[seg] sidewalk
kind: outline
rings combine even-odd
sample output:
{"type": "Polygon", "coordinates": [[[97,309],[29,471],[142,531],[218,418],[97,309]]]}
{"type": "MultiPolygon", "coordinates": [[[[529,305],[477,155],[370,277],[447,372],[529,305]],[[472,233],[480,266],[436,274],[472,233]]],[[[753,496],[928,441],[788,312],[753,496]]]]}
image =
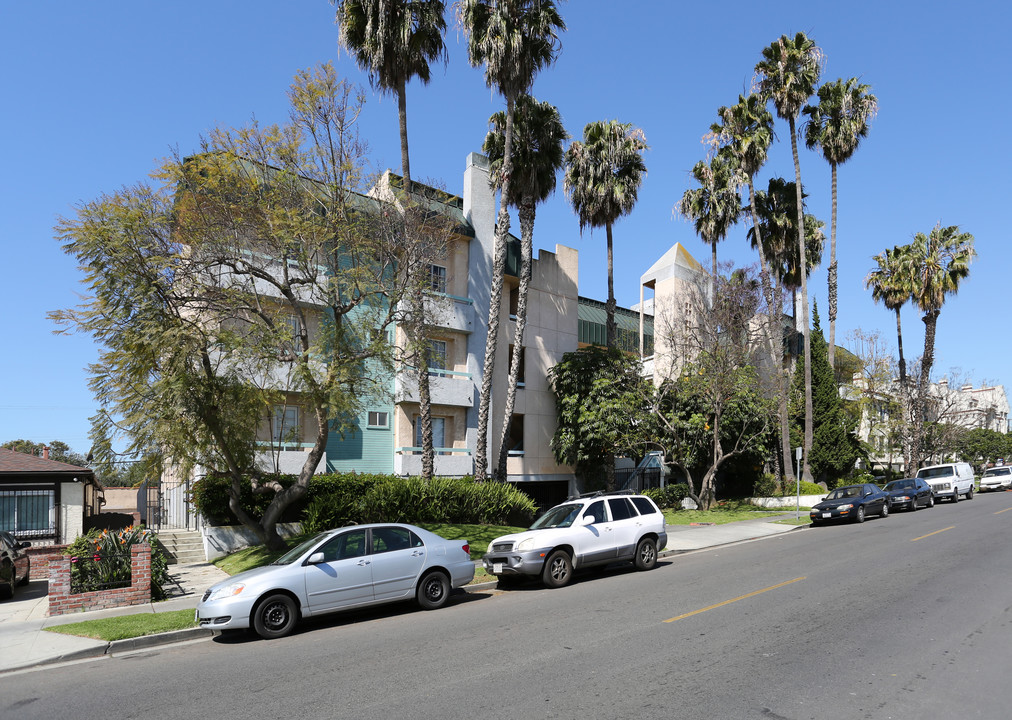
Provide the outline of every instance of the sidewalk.
{"type": "MultiPolygon", "coordinates": [[[[123,653],[154,646],[214,636],[212,629],[196,628],[111,642],[49,632],[44,628],[87,620],[143,613],[154,613],[196,608],[205,589],[228,575],[213,565],[201,563],[169,568],[177,584],[172,599],[136,606],[49,617],[46,580],[34,580],[25,588],[19,588],[14,600],[0,602],[0,673],[55,663],[79,660],[123,653]]],[[[775,520],[794,517],[794,511],[781,515],[718,525],[667,525],[668,541],[662,557],[778,535],[807,527],[777,524],[775,520]]],[[[470,585],[465,589],[470,592],[493,589],[496,582],[470,585]]]]}

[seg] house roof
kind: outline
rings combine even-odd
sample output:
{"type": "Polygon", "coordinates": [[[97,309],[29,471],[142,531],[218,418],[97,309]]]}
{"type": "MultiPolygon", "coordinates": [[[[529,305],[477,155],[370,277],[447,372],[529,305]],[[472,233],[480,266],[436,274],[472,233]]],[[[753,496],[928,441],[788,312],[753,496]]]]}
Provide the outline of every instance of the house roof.
{"type": "Polygon", "coordinates": [[[674,243],[641,277],[641,284],[652,288],[657,281],[676,276],[682,277],[691,276],[704,271],[699,262],[679,243],[674,243]]]}
{"type": "Polygon", "coordinates": [[[93,479],[93,473],[91,469],[14,451],[4,448],[0,448],[0,477],[7,475],[56,475],[79,476],[83,479],[93,479]]]}

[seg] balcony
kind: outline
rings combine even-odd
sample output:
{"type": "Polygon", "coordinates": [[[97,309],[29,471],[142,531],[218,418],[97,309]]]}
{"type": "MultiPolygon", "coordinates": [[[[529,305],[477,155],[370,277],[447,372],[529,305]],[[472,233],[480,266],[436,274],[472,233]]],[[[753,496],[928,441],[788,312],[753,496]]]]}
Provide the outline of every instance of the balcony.
{"type": "Polygon", "coordinates": [[[469,334],[473,331],[475,323],[475,312],[472,299],[445,294],[429,293],[425,299],[425,310],[426,316],[432,326],[469,334]]]}
{"type": "MultiPolygon", "coordinates": [[[[258,443],[260,450],[256,455],[256,461],[259,467],[266,472],[277,472],[283,474],[299,474],[302,470],[313,444],[306,443],[283,443],[272,448],[266,443],[258,443]]],[[[327,463],[326,452],[324,452],[314,474],[326,473],[327,469],[327,463]]]]}
{"type": "MultiPolygon", "coordinates": [[[[473,474],[473,463],[470,449],[464,448],[435,448],[436,454],[434,458],[434,475],[442,477],[461,477],[473,474]]],[[[394,460],[394,473],[399,476],[420,476],[422,472],[422,448],[418,447],[397,448],[394,460]]]]}
{"type": "MultiPolygon", "coordinates": [[[[429,374],[430,386],[430,401],[432,405],[440,405],[458,407],[472,407],[474,402],[474,384],[470,373],[458,372],[446,370],[430,370],[429,374]]],[[[410,373],[399,373],[395,381],[395,399],[396,403],[411,402],[415,403],[419,402],[419,396],[416,378],[410,373]]]]}

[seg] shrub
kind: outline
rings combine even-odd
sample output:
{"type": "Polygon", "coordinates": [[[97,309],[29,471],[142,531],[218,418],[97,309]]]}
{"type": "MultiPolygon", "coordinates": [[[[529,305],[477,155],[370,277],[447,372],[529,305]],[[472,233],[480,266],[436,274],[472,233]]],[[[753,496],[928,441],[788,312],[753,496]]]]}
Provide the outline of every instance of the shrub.
{"type": "Polygon", "coordinates": [[[650,498],[657,504],[660,509],[673,509],[678,510],[682,507],[681,503],[685,498],[689,497],[689,489],[687,485],[683,483],[668,484],[662,488],[657,488],[644,490],[643,494],[650,498]]]}
{"type": "Polygon", "coordinates": [[[510,484],[494,482],[476,483],[471,478],[457,479],[437,478],[427,483],[418,477],[400,478],[392,477],[369,488],[363,500],[363,522],[454,523],[507,525],[528,525],[537,509],[532,499],[510,484]]]}
{"type": "Polygon", "coordinates": [[[755,497],[773,497],[779,495],[781,491],[780,484],[776,476],[771,473],[764,473],[755,484],[753,492],[755,497]]]}
{"type": "Polygon", "coordinates": [[[165,597],[164,584],[169,582],[168,559],[154,532],[141,527],[128,527],[118,531],[99,530],[94,529],[79,537],[64,550],[64,554],[71,557],[71,592],[80,593],[99,590],[105,587],[129,587],[131,580],[131,551],[133,545],[143,543],[151,544],[151,599],[159,600],[165,597]]]}

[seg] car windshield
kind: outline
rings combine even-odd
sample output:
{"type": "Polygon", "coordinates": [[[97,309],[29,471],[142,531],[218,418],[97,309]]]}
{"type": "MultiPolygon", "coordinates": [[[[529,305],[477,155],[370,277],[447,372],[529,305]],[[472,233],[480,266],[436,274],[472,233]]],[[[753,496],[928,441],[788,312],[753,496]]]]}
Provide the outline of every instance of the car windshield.
{"type": "Polygon", "coordinates": [[[328,532],[323,532],[317,534],[301,543],[284,554],[273,562],[272,565],[285,565],[290,564],[296,560],[315,545],[319,543],[323,538],[329,534],[328,532]]]}
{"type": "Polygon", "coordinates": [[[579,504],[568,504],[558,506],[551,509],[533,523],[530,529],[559,528],[566,528],[572,525],[583,506],[579,504]]]}
{"type": "Polygon", "coordinates": [[[985,470],[983,477],[990,477],[1002,475],[1009,475],[1012,470],[1007,467],[1002,467],[1000,468],[993,468],[985,470]]]}
{"type": "Polygon", "coordinates": [[[941,466],[943,467],[927,468],[918,471],[917,476],[921,478],[930,478],[947,477],[953,475],[953,468],[950,466],[941,466]]]}
{"type": "Polygon", "coordinates": [[[826,499],[831,500],[861,497],[863,490],[863,486],[849,486],[847,487],[839,488],[831,492],[826,499]]]}
{"type": "Polygon", "coordinates": [[[900,490],[908,490],[915,489],[916,485],[913,480],[896,480],[898,481],[893,481],[887,484],[884,489],[887,491],[900,490]]]}

